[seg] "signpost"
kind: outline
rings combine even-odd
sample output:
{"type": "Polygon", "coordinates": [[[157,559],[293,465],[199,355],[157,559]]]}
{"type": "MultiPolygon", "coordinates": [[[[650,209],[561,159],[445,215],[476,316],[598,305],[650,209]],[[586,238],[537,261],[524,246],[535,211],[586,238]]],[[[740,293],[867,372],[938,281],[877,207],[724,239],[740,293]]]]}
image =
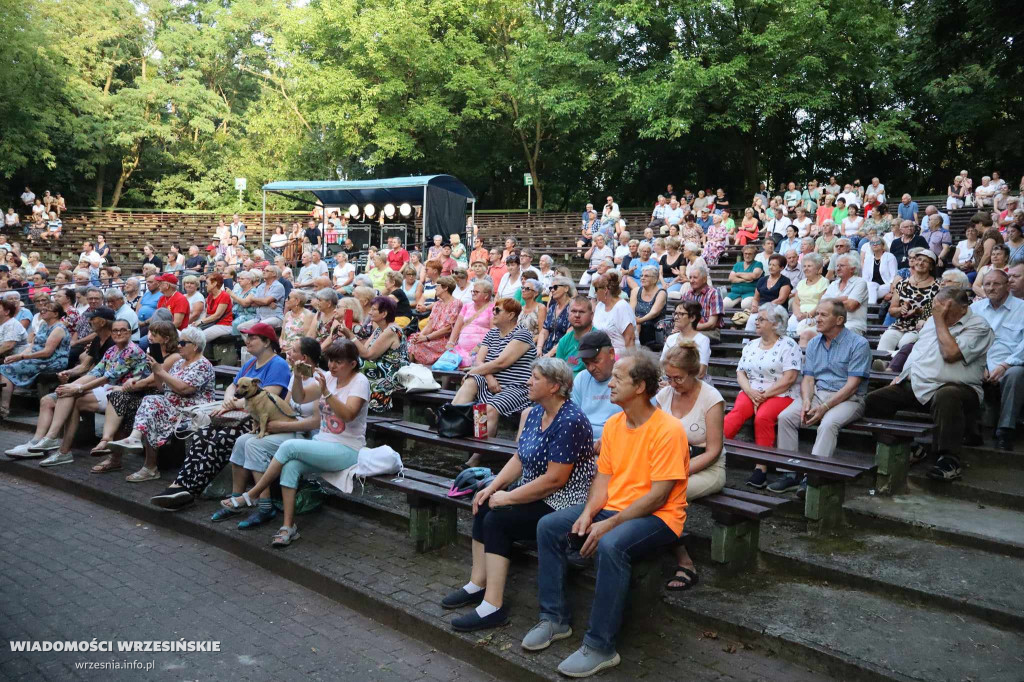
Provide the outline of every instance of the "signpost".
{"type": "Polygon", "coordinates": [[[246,190],[247,186],[247,179],[243,177],[235,178],[235,188],[239,194],[239,210],[242,206],[242,193],[246,190]]]}
{"type": "Polygon", "coordinates": [[[531,191],[530,189],[533,185],[533,176],[529,173],[524,173],[524,184],[527,188],[528,200],[528,214],[530,213],[531,205],[531,191]]]}

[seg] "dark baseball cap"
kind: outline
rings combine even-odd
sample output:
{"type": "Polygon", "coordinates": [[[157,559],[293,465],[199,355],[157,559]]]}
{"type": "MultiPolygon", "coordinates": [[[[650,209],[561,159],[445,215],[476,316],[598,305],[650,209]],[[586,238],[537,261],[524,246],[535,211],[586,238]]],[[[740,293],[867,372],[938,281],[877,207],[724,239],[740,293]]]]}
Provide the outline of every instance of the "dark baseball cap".
{"type": "Polygon", "coordinates": [[[104,306],[96,309],[88,313],[89,320],[97,317],[105,319],[109,321],[114,321],[116,316],[115,311],[108,307],[104,306]]]}
{"type": "Polygon", "coordinates": [[[581,359],[590,359],[596,356],[602,348],[612,348],[612,343],[610,337],[605,332],[598,330],[591,330],[581,339],[577,355],[581,359]]]}

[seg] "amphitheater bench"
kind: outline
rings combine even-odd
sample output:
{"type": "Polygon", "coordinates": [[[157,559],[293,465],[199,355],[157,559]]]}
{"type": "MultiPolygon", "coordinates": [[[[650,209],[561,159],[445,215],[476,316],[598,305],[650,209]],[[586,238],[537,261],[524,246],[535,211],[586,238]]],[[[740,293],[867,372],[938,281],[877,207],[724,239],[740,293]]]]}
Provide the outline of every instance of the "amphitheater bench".
{"type": "MultiPolygon", "coordinates": [[[[935,425],[925,417],[921,420],[870,418],[864,417],[843,427],[845,431],[870,435],[875,439],[876,492],[880,494],[895,494],[905,491],[910,463],[910,447],[916,439],[931,432],[935,425]]],[[[716,388],[738,390],[739,386],[735,378],[712,376],[712,381],[716,388]]],[[[732,408],[727,404],[726,409],[732,408]]]]}
{"type": "Polygon", "coordinates": [[[845,497],[845,485],[877,470],[877,465],[863,465],[773,448],[764,447],[732,439],[726,439],[727,460],[732,462],[737,460],[746,464],[759,464],[779,467],[807,476],[808,482],[803,515],[820,531],[827,531],[836,528],[842,520],[842,507],[845,497]]]}
{"type": "MultiPolygon", "coordinates": [[[[775,508],[788,502],[785,498],[771,497],[745,491],[727,489],[716,494],[707,496],[693,502],[711,509],[714,525],[712,540],[712,557],[715,562],[741,567],[757,556],[760,520],[771,514],[775,508]]],[[[455,537],[455,519],[457,507],[467,508],[468,504],[446,497],[451,480],[406,469],[404,478],[378,477],[375,482],[407,493],[410,506],[410,533],[417,544],[417,551],[426,551],[452,541],[455,537]]],[[[425,425],[404,421],[381,420],[369,423],[369,428],[379,439],[399,451],[410,451],[404,446],[407,439],[464,451],[491,455],[506,461],[517,452],[516,443],[512,440],[496,438],[483,440],[472,438],[455,439],[442,437],[425,425]]]]}

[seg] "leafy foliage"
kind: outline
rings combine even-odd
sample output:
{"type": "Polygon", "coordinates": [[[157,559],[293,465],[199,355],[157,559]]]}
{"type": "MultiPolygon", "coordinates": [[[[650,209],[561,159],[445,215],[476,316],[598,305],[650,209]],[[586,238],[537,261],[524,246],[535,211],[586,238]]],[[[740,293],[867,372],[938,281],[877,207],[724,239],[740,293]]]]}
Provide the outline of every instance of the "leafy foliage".
{"type": "MultiPolygon", "coordinates": [[[[250,178],[244,202],[256,207],[262,182],[284,178],[348,178],[441,172],[457,174],[475,190],[483,207],[525,206],[524,172],[533,175],[535,205],[565,209],[612,190],[622,206],[645,204],[667,182],[687,188],[718,186],[742,195],[758,185],[814,176],[881,176],[887,184],[913,191],[942,191],[954,168],[1015,170],[1024,159],[1020,135],[1023,43],[1015,33],[1024,18],[1024,7],[1000,2],[856,0],[182,0],[0,1],[5,19],[0,28],[0,172],[13,196],[26,184],[62,191],[72,204],[221,209],[235,206],[234,177],[250,178]]],[[[271,207],[289,207],[290,201],[274,196],[271,207]]]]}

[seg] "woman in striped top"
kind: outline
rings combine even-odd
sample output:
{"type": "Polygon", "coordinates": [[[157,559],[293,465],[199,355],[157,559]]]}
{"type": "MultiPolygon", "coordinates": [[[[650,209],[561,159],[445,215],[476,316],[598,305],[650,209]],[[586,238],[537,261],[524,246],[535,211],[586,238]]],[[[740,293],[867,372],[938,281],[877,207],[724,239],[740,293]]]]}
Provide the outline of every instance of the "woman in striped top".
{"type": "Polygon", "coordinates": [[[506,297],[495,302],[493,310],[493,326],[480,343],[474,364],[453,400],[453,404],[484,403],[487,407],[488,437],[496,436],[499,415],[508,416],[522,412],[530,404],[526,384],[531,375],[531,369],[537,353],[532,334],[517,323],[522,309],[518,301],[506,297]]]}

